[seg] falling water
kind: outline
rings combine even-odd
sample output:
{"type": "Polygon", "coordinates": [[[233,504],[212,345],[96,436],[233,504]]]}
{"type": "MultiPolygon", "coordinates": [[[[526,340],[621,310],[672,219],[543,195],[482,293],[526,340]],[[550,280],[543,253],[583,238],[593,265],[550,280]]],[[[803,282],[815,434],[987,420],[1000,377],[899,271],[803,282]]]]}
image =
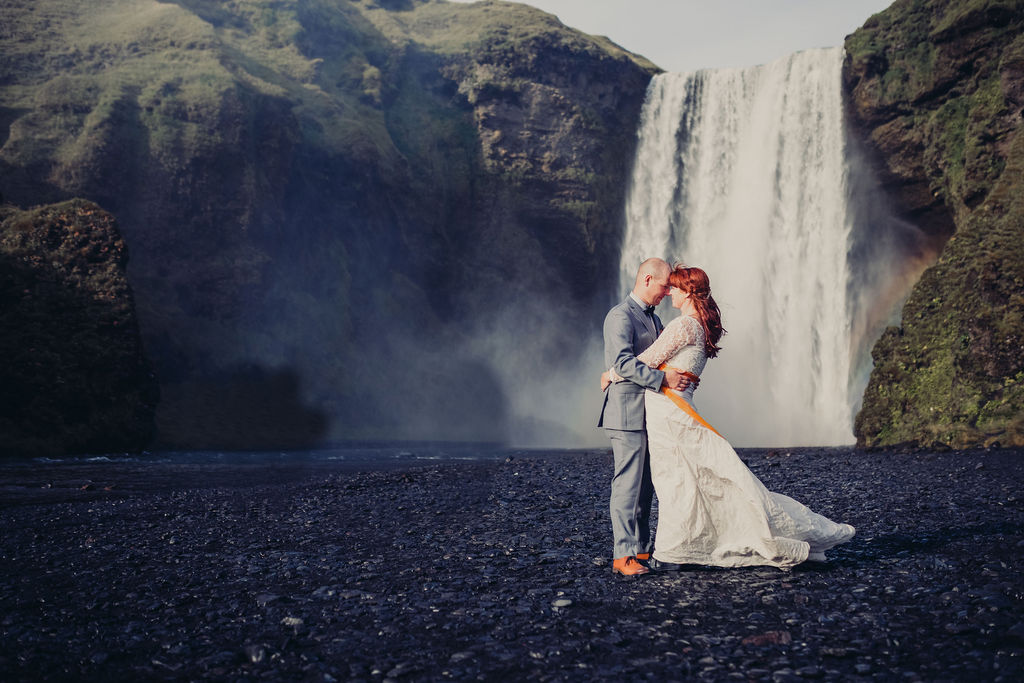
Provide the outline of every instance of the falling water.
{"type": "MultiPolygon", "coordinates": [[[[914,230],[869,206],[881,193],[861,189],[844,125],[840,75],[842,49],[804,51],[765,66],[658,75],[650,84],[641,122],[638,149],[627,206],[627,224],[621,261],[622,290],[631,288],[639,262],[654,255],[706,269],[727,330],[719,357],[709,363],[696,398],[698,409],[736,445],[839,445],[853,442],[852,421],[871,366],[867,351],[927,261],[914,230]],[[853,262],[857,259],[870,259],[871,267],[853,262]]],[[[677,314],[665,303],[659,312],[665,320],[677,314]]]]}

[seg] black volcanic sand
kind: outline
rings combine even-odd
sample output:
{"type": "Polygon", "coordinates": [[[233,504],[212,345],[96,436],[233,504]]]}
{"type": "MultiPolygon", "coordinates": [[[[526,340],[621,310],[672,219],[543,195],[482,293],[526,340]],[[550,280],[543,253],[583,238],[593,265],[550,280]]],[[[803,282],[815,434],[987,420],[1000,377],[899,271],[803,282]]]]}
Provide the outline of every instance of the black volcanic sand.
{"type": "Polygon", "coordinates": [[[845,449],[798,449],[790,451],[744,450],[740,454],[770,488],[793,496],[828,516],[856,525],[859,535],[823,565],[804,565],[793,570],[692,568],[628,580],[611,575],[607,493],[612,458],[608,450],[512,454],[508,460],[422,465],[356,473],[351,465],[302,462],[269,465],[108,463],[0,466],[2,541],[0,548],[0,677],[3,681],[192,679],[337,681],[508,679],[799,680],[1022,680],[1024,674],[1024,584],[1019,563],[1024,553],[1023,450],[954,453],[866,453],[845,449]]]}

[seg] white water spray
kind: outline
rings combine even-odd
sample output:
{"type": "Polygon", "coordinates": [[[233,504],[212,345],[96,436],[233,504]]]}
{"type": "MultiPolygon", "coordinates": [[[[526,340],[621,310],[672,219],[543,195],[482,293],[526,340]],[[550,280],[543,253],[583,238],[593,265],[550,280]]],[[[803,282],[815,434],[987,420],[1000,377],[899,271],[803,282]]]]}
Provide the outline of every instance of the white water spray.
{"type": "MultiPolygon", "coordinates": [[[[719,357],[709,362],[696,398],[699,410],[737,446],[841,445],[854,442],[851,423],[870,368],[866,353],[926,263],[917,231],[888,217],[879,225],[878,212],[855,205],[866,200],[851,189],[851,167],[843,116],[840,73],[842,49],[804,51],[765,66],[656,76],[649,86],[640,129],[637,155],[628,201],[620,280],[623,293],[631,288],[638,264],[647,257],[658,256],[706,269],[727,330],[719,357]],[[854,253],[873,260],[871,267],[852,263],[854,253]]],[[[678,313],[663,304],[659,313],[665,321],[678,313]]]]}

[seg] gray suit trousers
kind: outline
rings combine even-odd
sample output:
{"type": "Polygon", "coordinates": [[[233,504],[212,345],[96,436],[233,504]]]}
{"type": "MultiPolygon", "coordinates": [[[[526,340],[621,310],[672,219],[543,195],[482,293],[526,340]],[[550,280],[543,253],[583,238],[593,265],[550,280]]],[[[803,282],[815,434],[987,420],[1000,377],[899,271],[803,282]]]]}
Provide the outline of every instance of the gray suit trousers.
{"type": "Polygon", "coordinates": [[[614,543],[614,558],[651,552],[650,515],[654,489],[651,477],[646,431],[606,429],[612,445],[614,461],[614,472],[611,484],[610,511],[614,543]]]}

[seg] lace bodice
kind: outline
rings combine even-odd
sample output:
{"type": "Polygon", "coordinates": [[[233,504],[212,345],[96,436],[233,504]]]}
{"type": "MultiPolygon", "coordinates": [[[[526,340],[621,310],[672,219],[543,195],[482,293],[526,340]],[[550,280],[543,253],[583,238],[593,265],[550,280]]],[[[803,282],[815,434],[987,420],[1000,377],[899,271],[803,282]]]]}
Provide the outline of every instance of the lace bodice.
{"type": "MultiPolygon", "coordinates": [[[[688,371],[700,376],[707,362],[704,330],[700,323],[694,318],[687,315],[681,315],[668,323],[662,333],[650,347],[636,357],[637,359],[651,367],[657,368],[663,363],[682,371],[688,371]]],[[[676,392],[692,403],[694,387],[690,386],[684,392],[676,392]]]]}

